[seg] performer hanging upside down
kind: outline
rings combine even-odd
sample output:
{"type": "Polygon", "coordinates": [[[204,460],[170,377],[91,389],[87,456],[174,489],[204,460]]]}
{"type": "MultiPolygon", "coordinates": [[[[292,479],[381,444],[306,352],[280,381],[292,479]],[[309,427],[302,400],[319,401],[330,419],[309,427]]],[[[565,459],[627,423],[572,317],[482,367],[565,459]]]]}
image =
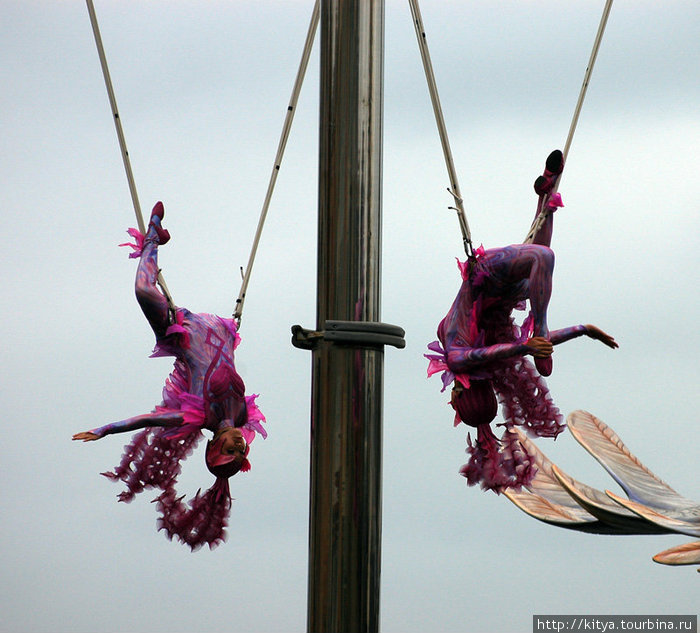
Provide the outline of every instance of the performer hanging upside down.
{"type": "Polygon", "coordinates": [[[74,435],[73,440],[93,441],[108,435],[142,429],[125,449],[121,462],[114,470],[103,475],[126,484],[126,490],[119,495],[118,500],[128,502],[145,488],[156,488],[162,491],[156,500],[160,514],[159,529],[164,529],[169,538],[175,536],[194,550],[207,543],[212,548],[225,539],[225,532],[231,505],[228,478],[239,472],[249,470],[248,453],[256,432],[265,437],[264,417],[255,403],[256,395],[244,396],[245,386],[234,366],[234,351],[240,340],[234,320],[208,314],[196,314],[179,307],[172,314],[166,298],[156,287],[158,272],[158,246],[170,240],[169,232],[160,225],[165,210],[159,201],[154,207],[145,237],[135,229],[128,230],[136,243],[121,245],[134,248],[129,257],[140,257],[136,278],[136,297],[156,336],[156,344],[153,356],[174,356],[177,360],[163,390],[163,401],[152,413],[140,415],[74,435]],[[206,448],[206,466],[216,478],[215,484],[203,495],[199,493],[186,506],[175,492],[175,484],[181,468],[180,462],[192,452],[203,435],[204,428],[214,434],[206,448]]]}
{"type": "Polygon", "coordinates": [[[562,205],[560,195],[549,195],[563,167],[562,153],[557,150],[548,157],[545,172],[535,181],[535,189],[539,196],[538,211],[546,206],[551,212],[531,244],[521,244],[488,250],[480,249],[464,263],[458,262],[463,282],[455,301],[438,328],[438,339],[427,347],[437,354],[425,354],[429,361],[428,375],[442,371],[443,389],[454,382],[450,403],[456,412],[455,425],[462,422],[477,429],[476,443],[468,436],[469,461],[460,471],[470,486],[480,482],[482,488],[497,491],[529,484],[536,473],[532,461],[515,434],[507,431],[514,425],[523,425],[533,436],[556,437],[564,428],[562,417],[552,400],[543,377],[551,374],[553,346],[583,335],[599,341],[612,348],[619,347],[613,338],[593,325],[579,325],[550,332],[547,323],[547,309],[551,294],[554,253],[550,248],[554,209],[562,205]],[[503,407],[506,431],[499,442],[489,425],[497,415],[498,399],[503,407]],[[526,299],[530,302],[531,312],[520,327],[515,324],[511,314],[514,309],[524,309],[526,299]],[[534,356],[534,368],[526,356],[534,356]]]}

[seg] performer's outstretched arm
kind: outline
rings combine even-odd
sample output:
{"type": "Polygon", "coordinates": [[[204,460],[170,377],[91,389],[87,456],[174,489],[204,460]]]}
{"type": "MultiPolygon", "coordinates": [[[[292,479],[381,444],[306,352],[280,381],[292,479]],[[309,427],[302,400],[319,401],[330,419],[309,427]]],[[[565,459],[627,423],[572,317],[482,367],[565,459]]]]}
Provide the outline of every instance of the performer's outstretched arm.
{"type": "Polygon", "coordinates": [[[450,346],[447,351],[447,363],[450,370],[458,373],[476,369],[481,365],[497,360],[520,355],[531,355],[535,358],[545,358],[551,355],[554,346],[584,335],[601,342],[612,349],[619,347],[614,338],[594,325],[588,324],[586,325],[578,325],[551,331],[548,339],[541,337],[532,337],[525,343],[509,343],[499,344],[483,347],[472,347],[450,346]]]}
{"type": "Polygon", "coordinates": [[[72,440],[93,441],[99,439],[107,435],[131,431],[148,427],[176,427],[183,424],[184,418],[182,412],[164,412],[162,413],[152,413],[139,415],[106,425],[89,431],[78,433],[73,436],[72,440]]]}
{"type": "Polygon", "coordinates": [[[551,356],[551,344],[544,337],[534,337],[523,343],[505,343],[482,347],[468,347],[452,346],[447,349],[447,364],[450,370],[457,373],[467,372],[476,369],[480,366],[490,362],[515,356],[532,355],[536,357],[551,356]]]}
{"type": "Polygon", "coordinates": [[[607,346],[614,349],[619,347],[614,338],[597,327],[588,323],[587,325],[579,325],[561,329],[550,332],[550,340],[553,345],[557,345],[567,341],[584,335],[601,342],[607,346]]]}

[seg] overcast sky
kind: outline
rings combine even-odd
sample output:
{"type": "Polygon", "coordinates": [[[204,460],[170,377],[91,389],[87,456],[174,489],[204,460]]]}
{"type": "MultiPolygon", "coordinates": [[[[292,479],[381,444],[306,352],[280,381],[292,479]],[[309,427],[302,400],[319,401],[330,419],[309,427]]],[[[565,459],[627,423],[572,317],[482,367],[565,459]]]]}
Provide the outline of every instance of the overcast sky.
{"type": "MultiPolygon", "coordinates": [[[[157,404],[173,359],[148,359],[154,338],[133,297],[134,262],[118,246],[135,220],[85,4],[78,0],[3,0],[0,4],[0,148],[4,326],[0,396],[4,420],[0,428],[0,630],[10,632],[288,632],[305,630],[308,529],[310,354],[290,346],[290,325],[314,326],[317,174],[318,47],[313,55],[248,293],[236,366],[267,417],[269,438],[253,445],[251,472],[233,478],[229,541],[217,549],[194,553],[156,532],[156,511],[147,492],[128,505],[115,502],[119,487],[98,475],[118,463],[126,435],[88,444],[70,442],[71,434],[150,410],[157,404]]],[[[383,548],[381,622],[384,633],[530,631],[532,614],[697,614],[700,577],[693,567],[671,568],[652,563],[652,554],[690,539],[681,535],[609,537],[563,531],[532,520],[504,498],[469,487],[457,471],[465,461],[465,427],[455,429],[438,377],[427,380],[424,352],[460,286],[455,260],[463,254],[440,147],[407,2],[386,0],[382,320],[406,328],[406,349],[386,348],[385,367],[383,548]]],[[[549,321],[552,328],[593,322],[618,338],[619,351],[580,338],[556,349],[549,387],[563,414],[583,407],[609,424],[644,463],[683,495],[700,501],[698,453],[698,276],[700,108],[700,4],[695,0],[616,0],[561,186],[565,207],[557,213],[553,245],[557,258],[549,321]]],[[[231,315],[251,244],[313,5],[312,0],[95,1],[143,210],[163,199],[172,240],[161,252],[161,266],[176,303],[197,311],[231,315]]],[[[550,150],[563,145],[602,10],[603,0],[423,1],[421,8],[474,242],[490,248],[523,240],[537,202],[531,186],[550,150]]],[[[567,473],[598,488],[617,487],[567,432],[556,441],[540,440],[539,446],[567,473]]],[[[185,463],[180,488],[189,495],[212,482],[199,451],[185,463]]]]}

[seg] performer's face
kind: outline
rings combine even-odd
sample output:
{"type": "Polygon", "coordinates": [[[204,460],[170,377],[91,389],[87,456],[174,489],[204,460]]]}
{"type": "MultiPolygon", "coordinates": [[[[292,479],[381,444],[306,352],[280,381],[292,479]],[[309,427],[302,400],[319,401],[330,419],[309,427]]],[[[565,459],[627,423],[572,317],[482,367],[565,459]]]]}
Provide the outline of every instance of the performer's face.
{"type": "Polygon", "coordinates": [[[241,431],[237,428],[229,428],[221,434],[221,453],[227,455],[240,454],[243,458],[245,455],[246,443],[241,431]]]}

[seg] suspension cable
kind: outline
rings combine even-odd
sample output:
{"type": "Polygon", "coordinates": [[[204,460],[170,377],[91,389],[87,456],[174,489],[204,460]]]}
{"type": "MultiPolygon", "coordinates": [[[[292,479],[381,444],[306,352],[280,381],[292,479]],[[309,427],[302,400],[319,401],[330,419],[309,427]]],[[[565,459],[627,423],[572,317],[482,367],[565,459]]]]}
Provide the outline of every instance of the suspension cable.
{"type": "MultiPolygon", "coordinates": [[[[563,152],[563,160],[565,165],[571,145],[591,76],[611,8],[613,0],[606,0],[606,2],[594,42],[590,58],[585,72],[583,81],[563,152]]],[[[534,220],[526,237],[523,243],[532,243],[535,236],[542,226],[550,212],[545,200],[541,206],[540,211],[534,220]]],[[[551,198],[557,192],[562,174],[559,174],[548,197],[551,198]]]]}
{"type": "MultiPolygon", "coordinates": [[[[146,229],[139,201],[124,134],[113,88],[98,24],[95,9],[92,0],[86,0],[94,37],[106,87],[115,125],[123,162],[139,231],[145,235],[146,229]]],[[[175,310],[174,304],[161,273],[159,272],[157,281],[167,301],[171,311],[175,310]]]]}
{"type": "Polygon", "coordinates": [[[410,7],[427,82],[438,129],[451,188],[448,190],[454,198],[456,207],[449,207],[456,211],[463,239],[465,251],[468,257],[473,257],[471,234],[468,225],[453,159],[441,106],[421,15],[417,0],[409,0],[410,7]]]}
{"type": "Polygon", "coordinates": [[[257,250],[269,207],[291,128],[297,104],[310,56],[319,21],[320,7],[320,1],[316,0],[314,6],[300,63],[297,73],[285,118],[278,148],[252,246],[245,272],[241,269],[243,278],[233,317],[240,325],[245,298],[257,250]]]}

